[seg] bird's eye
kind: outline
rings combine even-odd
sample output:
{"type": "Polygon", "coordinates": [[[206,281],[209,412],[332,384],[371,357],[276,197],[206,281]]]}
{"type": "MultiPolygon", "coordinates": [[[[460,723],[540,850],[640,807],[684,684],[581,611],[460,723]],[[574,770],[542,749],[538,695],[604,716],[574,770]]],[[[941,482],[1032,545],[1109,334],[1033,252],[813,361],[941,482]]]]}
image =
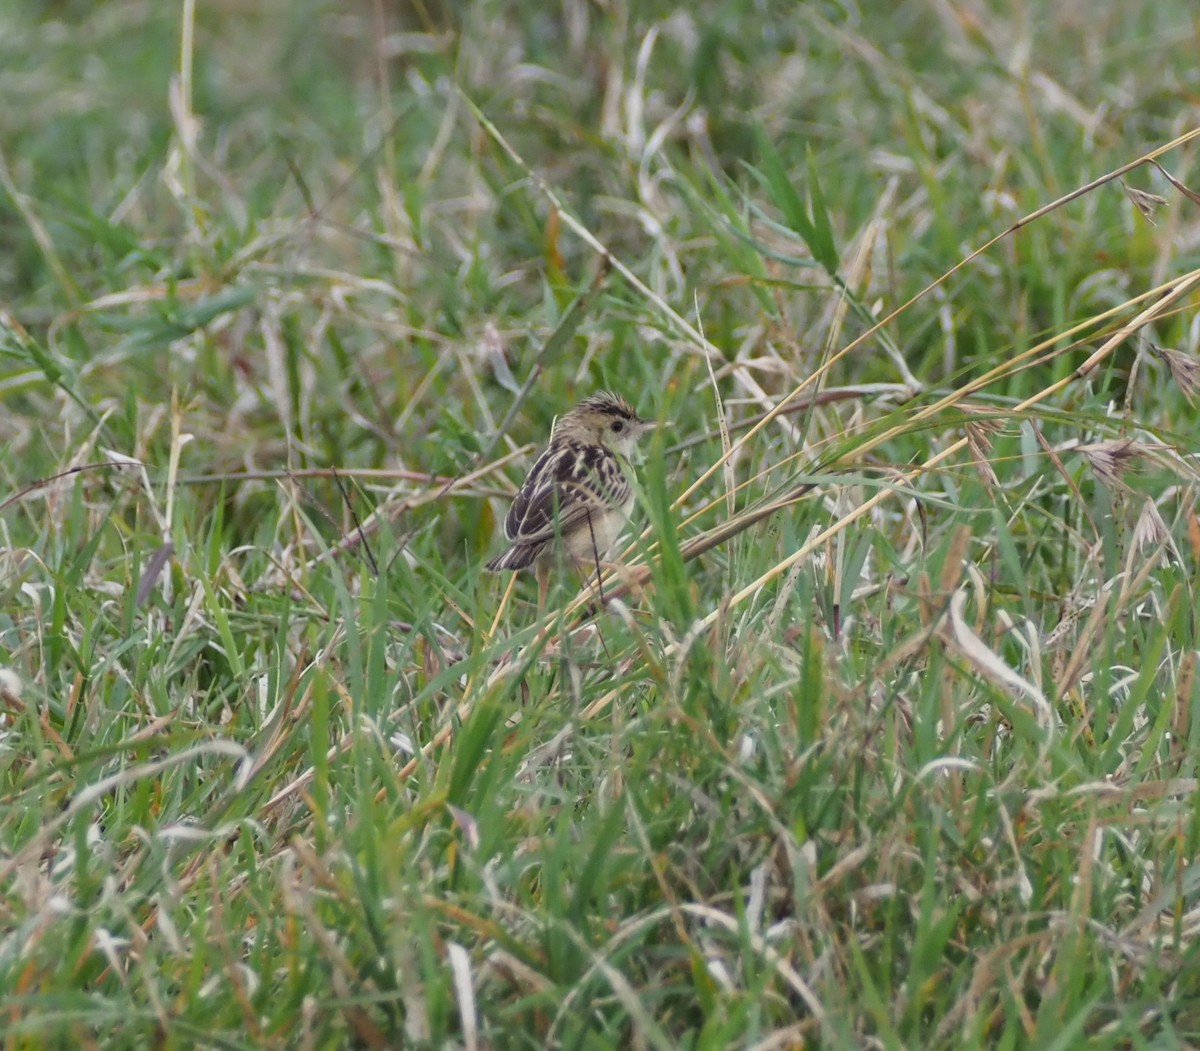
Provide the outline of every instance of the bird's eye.
{"type": "Polygon", "coordinates": [[[620,420],[616,420],[612,425],[612,429],[614,433],[621,433],[624,428],[624,422],[620,420]]]}

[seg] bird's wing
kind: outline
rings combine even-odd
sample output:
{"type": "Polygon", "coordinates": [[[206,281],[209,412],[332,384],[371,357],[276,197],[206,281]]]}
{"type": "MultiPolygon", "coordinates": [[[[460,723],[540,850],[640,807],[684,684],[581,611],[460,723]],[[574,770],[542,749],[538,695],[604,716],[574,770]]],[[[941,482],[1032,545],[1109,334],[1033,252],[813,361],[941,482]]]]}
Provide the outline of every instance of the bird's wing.
{"type": "Polygon", "coordinates": [[[504,524],[506,539],[524,544],[547,541],[584,523],[593,514],[606,508],[623,506],[630,497],[630,485],[618,458],[602,446],[577,443],[549,447],[537,461],[510,508],[504,524]]]}

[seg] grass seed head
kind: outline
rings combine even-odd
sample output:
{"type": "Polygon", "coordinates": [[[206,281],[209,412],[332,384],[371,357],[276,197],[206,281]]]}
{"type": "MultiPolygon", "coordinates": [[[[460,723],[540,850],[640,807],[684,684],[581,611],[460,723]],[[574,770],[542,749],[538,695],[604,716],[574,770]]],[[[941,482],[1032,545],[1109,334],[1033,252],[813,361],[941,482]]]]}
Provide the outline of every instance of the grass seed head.
{"type": "Polygon", "coordinates": [[[1166,199],[1158,195],[1129,186],[1125,181],[1120,180],[1127,196],[1144,218],[1153,226],[1158,226],[1153,217],[1158,207],[1166,204],[1166,199]]]}
{"type": "Polygon", "coordinates": [[[1077,450],[1084,458],[1102,483],[1111,488],[1124,488],[1123,475],[1130,468],[1131,462],[1138,455],[1138,447],[1132,438],[1122,438],[1103,441],[1079,446],[1077,450]]]}
{"type": "Polygon", "coordinates": [[[1200,362],[1193,356],[1180,351],[1151,344],[1152,351],[1165,363],[1172,378],[1190,403],[1194,403],[1197,392],[1200,388],[1200,362]]]}

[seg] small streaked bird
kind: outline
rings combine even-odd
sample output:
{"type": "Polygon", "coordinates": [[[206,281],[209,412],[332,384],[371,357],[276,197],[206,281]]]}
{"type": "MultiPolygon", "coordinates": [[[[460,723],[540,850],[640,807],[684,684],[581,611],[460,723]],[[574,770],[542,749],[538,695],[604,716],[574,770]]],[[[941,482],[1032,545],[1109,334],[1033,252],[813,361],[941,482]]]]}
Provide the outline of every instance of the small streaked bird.
{"type": "Polygon", "coordinates": [[[558,559],[588,571],[598,567],[615,546],[632,510],[634,496],[624,466],[638,438],[655,424],[638,416],[625,398],[604,390],[588,397],[556,421],[548,446],[537,459],[516,496],[503,524],[508,548],[486,564],[487,571],[518,570],[534,565],[538,574],[540,602],[544,603],[548,572],[558,559]]]}

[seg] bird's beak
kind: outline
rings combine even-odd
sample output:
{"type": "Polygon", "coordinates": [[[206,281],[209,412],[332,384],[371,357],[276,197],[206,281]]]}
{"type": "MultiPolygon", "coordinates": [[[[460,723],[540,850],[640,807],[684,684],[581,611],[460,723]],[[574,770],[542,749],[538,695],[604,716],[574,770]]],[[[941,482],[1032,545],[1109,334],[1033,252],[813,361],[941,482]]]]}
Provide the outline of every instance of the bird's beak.
{"type": "Polygon", "coordinates": [[[658,425],[657,421],[641,418],[637,418],[637,424],[639,431],[646,431],[652,429],[658,425]]]}

